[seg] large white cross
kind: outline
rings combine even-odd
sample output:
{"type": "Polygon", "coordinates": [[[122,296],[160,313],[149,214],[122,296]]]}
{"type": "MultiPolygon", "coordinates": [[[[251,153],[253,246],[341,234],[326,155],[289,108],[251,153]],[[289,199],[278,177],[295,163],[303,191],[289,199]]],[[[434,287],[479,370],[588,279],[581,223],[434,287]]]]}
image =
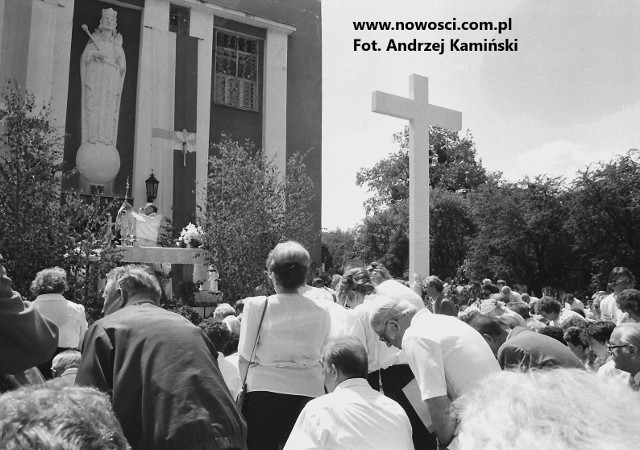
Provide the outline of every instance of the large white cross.
{"type": "Polygon", "coordinates": [[[428,78],[413,74],[410,77],[410,98],[405,98],[378,91],[374,91],[372,95],[372,111],[378,113],[408,120],[410,132],[409,139],[410,146],[409,151],[409,234],[410,252],[409,261],[410,277],[417,275],[421,278],[429,275],[429,126],[435,126],[457,131],[461,129],[462,116],[460,112],[428,104],[428,78]]]}

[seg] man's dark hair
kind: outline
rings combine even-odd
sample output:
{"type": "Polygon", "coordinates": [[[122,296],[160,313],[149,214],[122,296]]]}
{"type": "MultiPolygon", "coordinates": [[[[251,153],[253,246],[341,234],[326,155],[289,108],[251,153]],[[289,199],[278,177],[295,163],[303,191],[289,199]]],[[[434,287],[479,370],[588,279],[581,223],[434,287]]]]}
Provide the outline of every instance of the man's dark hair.
{"type": "Polygon", "coordinates": [[[495,338],[501,336],[505,331],[505,324],[499,320],[493,317],[477,314],[467,323],[482,335],[488,335],[495,338]]]}
{"type": "Polygon", "coordinates": [[[221,321],[210,317],[204,320],[198,325],[205,333],[214,345],[218,352],[223,352],[223,351],[231,336],[231,333],[227,326],[221,321]]]}
{"type": "Polygon", "coordinates": [[[619,294],[617,298],[617,302],[621,309],[625,312],[631,312],[635,315],[640,315],[640,291],[636,289],[625,289],[619,294]]]}
{"type": "Polygon", "coordinates": [[[486,291],[487,292],[491,295],[492,294],[499,294],[500,292],[500,288],[497,286],[493,284],[490,284],[482,286],[482,291],[486,291]]]}
{"type": "Polygon", "coordinates": [[[434,276],[430,276],[425,279],[427,288],[428,286],[432,287],[438,291],[438,292],[442,292],[444,290],[444,286],[442,282],[438,277],[434,276]]]}
{"type": "Polygon", "coordinates": [[[621,281],[624,282],[630,282],[633,286],[636,280],[630,270],[622,266],[614,267],[611,272],[609,276],[608,283],[611,288],[617,283],[621,281]]]}
{"type": "Polygon", "coordinates": [[[239,339],[239,335],[235,334],[236,333],[231,333],[231,335],[227,343],[222,351],[225,357],[233,354],[237,352],[238,351],[239,339]]]}
{"type": "Polygon", "coordinates": [[[577,347],[580,346],[585,350],[589,345],[587,335],[584,328],[575,326],[571,326],[564,331],[563,337],[566,342],[571,344],[577,347]]]}
{"type": "Polygon", "coordinates": [[[333,364],[342,375],[351,378],[367,378],[368,372],[368,363],[366,350],[358,340],[351,337],[334,340],[328,343],[324,355],[325,364],[333,364]]]}
{"type": "Polygon", "coordinates": [[[570,303],[573,301],[574,297],[573,295],[569,293],[565,293],[562,298],[564,302],[569,303],[570,303]]]}
{"type": "Polygon", "coordinates": [[[564,332],[562,328],[554,326],[547,326],[541,330],[540,333],[541,334],[551,337],[557,340],[566,346],[567,344],[565,340],[564,339],[564,332]]]}
{"type": "Polygon", "coordinates": [[[541,312],[548,313],[559,314],[562,309],[562,305],[555,299],[551,297],[547,296],[543,296],[537,304],[538,311],[541,312]]]}
{"type": "Polygon", "coordinates": [[[506,307],[520,315],[523,319],[527,319],[530,318],[530,314],[529,307],[526,303],[516,302],[510,302],[506,304],[506,307]]]}
{"type": "Polygon", "coordinates": [[[614,323],[607,321],[598,321],[590,324],[586,328],[586,334],[600,343],[604,345],[605,343],[609,341],[611,335],[616,325],[614,323]]]}

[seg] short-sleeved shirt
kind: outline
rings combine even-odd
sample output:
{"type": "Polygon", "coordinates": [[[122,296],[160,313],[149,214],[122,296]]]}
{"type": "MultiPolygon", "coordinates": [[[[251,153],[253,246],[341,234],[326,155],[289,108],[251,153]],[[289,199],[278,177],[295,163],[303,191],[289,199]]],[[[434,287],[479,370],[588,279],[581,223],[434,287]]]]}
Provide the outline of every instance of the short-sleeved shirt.
{"type": "Polygon", "coordinates": [[[406,354],[411,368],[418,382],[423,401],[433,398],[447,395],[452,400],[479,384],[485,377],[501,370],[492,351],[480,333],[464,322],[454,317],[434,314],[425,309],[416,313],[403,337],[402,346],[406,354]]]}

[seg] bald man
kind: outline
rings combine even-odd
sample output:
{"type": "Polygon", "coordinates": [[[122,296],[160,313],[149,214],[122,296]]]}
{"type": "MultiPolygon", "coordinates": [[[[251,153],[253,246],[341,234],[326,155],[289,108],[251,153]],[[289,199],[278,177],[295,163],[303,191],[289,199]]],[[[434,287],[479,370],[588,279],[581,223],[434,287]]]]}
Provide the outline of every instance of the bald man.
{"type": "Polygon", "coordinates": [[[341,338],[330,342],[325,348],[322,358],[323,380],[329,394],[311,400],[302,410],[284,448],[297,450],[314,448],[382,449],[413,449],[412,432],[409,418],[399,404],[379,392],[372,389],[366,379],[368,371],[367,356],[365,349],[359,341],[354,338],[341,338]]]}
{"type": "Polygon", "coordinates": [[[623,323],[614,329],[609,340],[608,349],[613,358],[616,368],[630,374],[629,384],[636,390],[640,390],[640,323],[623,323]]]}
{"type": "Polygon", "coordinates": [[[426,403],[433,424],[433,428],[441,446],[448,446],[454,438],[457,425],[450,411],[450,403],[461,395],[475,388],[488,375],[501,370],[489,346],[480,334],[470,326],[456,317],[433,313],[426,308],[419,311],[408,302],[382,298],[375,301],[373,306],[375,311],[370,320],[371,327],[388,346],[392,345],[405,351],[410,367],[416,378],[423,402],[426,403]]]}

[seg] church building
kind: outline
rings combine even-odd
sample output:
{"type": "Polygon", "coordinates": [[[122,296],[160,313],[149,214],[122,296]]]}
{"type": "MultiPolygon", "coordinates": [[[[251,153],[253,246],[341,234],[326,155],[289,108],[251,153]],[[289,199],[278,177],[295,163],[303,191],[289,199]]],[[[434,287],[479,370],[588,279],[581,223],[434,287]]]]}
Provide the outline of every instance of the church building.
{"type": "MultiPolygon", "coordinates": [[[[223,134],[241,143],[249,138],[285,171],[287,158],[296,152],[308,152],[305,163],[315,189],[312,209],[319,234],[321,215],[321,156],[322,85],[321,0],[2,0],[0,5],[0,79],[3,83],[12,78],[41,102],[50,102],[55,125],[65,132],[64,168],[73,175],[64,182],[63,189],[97,194],[110,198],[127,196],[137,209],[147,202],[145,181],[152,176],[159,181],[156,203],[161,213],[172,218],[175,230],[195,220],[197,206],[203,206],[211,145],[219,142],[223,134]]],[[[320,264],[320,239],[311,251],[313,260],[320,264]]]]}

